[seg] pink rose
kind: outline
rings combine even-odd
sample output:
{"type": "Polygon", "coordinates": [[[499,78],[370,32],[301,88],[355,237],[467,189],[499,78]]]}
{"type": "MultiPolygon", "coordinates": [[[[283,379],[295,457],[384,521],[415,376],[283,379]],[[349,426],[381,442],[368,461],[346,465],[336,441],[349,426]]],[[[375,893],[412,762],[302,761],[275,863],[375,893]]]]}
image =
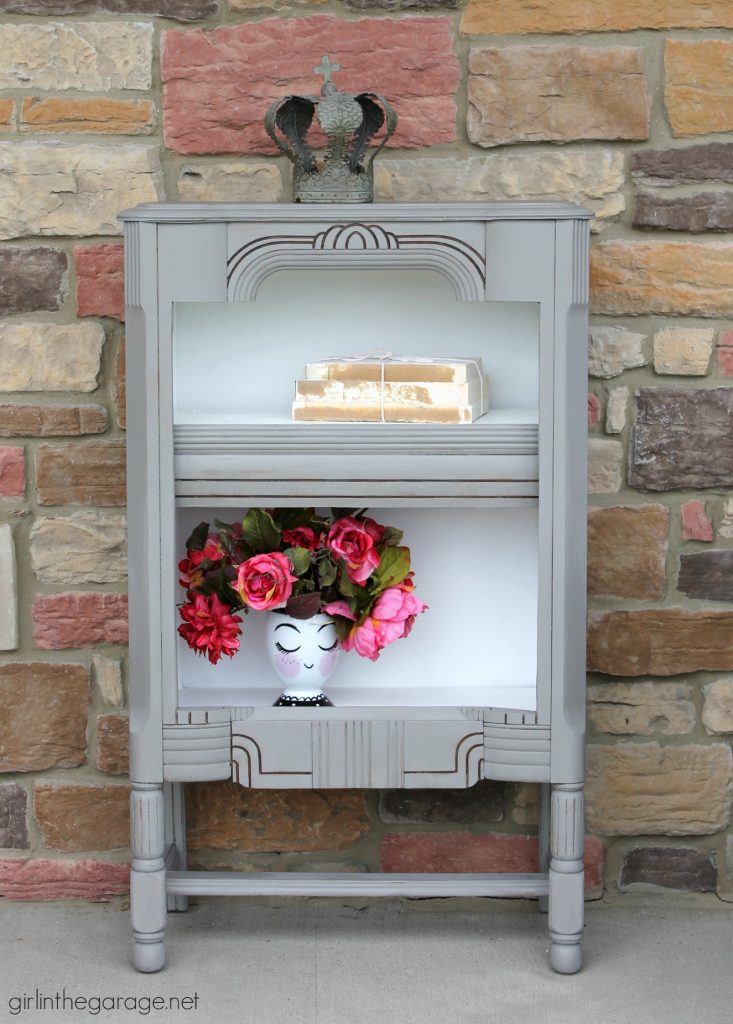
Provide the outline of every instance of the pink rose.
{"type": "Polygon", "coordinates": [[[291,563],[285,555],[279,552],[254,555],[239,565],[236,582],[231,584],[244,603],[255,610],[262,611],[284,606],[291,595],[292,585],[298,578],[293,574],[291,563]]]}
{"type": "Polygon", "coordinates": [[[344,562],[349,580],[362,586],[379,564],[380,558],[375,546],[379,542],[384,531],[376,522],[370,519],[359,521],[352,517],[345,517],[334,522],[329,531],[326,543],[333,555],[344,562]]]}
{"type": "Polygon", "coordinates": [[[283,542],[290,547],[301,547],[310,550],[315,550],[321,545],[322,539],[322,535],[317,535],[313,529],[309,527],[295,527],[297,528],[283,530],[282,535],[283,542]]]}
{"type": "MultiPolygon", "coordinates": [[[[396,640],[407,636],[411,630],[417,615],[425,611],[428,606],[413,594],[413,583],[409,578],[397,586],[388,588],[379,595],[369,615],[360,623],[352,626],[347,636],[342,642],[343,649],[347,651],[355,649],[358,654],[376,662],[382,649],[396,640]]],[[[324,611],[354,621],[354,616],[346,602],[340,600],[325,606],[324,611]]]]}

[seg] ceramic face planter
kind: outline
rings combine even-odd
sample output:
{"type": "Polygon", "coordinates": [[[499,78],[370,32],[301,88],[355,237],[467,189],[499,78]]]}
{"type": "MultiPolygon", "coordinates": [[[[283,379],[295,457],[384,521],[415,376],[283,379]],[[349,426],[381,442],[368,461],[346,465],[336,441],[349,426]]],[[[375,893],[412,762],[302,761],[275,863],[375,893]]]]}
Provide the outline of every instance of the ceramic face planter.
{"type": "Polygon", "coordinates": [[[331,702],[323,692],[323,687],[335,668],[340,652],[340,645],[331,616],[321,613],[307,619],[297,619],[273,611],[268,614],[267,631],[268,654],[275,672],[283,684],[283,691],[274,706],[331,706],[331,702]]]}

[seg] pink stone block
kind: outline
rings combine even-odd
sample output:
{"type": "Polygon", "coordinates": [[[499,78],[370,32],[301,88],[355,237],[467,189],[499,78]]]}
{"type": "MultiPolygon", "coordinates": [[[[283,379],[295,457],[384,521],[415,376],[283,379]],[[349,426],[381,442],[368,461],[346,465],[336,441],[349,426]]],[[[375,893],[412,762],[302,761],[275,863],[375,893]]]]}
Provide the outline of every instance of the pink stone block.
{"type": "Polygon", "coordinates": [[[589,427],[597,425],[600,421],[600,402],[596,395],[589,393],[588,395],[587,418],[589,427]]]}
{"type": "Polygon", "coordinates": [[[720,347],[717,352],[718,369],[723,376],[729,377],[733,377],[733,347],[720,347]]]}
{"type": "Polygon", "coordinates": [[[709,542],[713,540],[713,529],[712,524],[706,513],[704,501],[692,500],[681,506],[682,532],[683,539],[709,542]]]}
{"type": "Polygon", "coordinates": [[[727,330],[729,331],[724,331],[719,334],[718,343],[721,348],[733,348],[733,330],[727,330]]]}
{"type": "Polygon", "coordinates": [[[102,592],[69,592],[57,594],[37,594],[34,599],[32,612],[33,624],[33,639],[38,647],[44,649],[58,649],[79,648],[100,644],[126,644],[128,639],[127,606],[127,596],[123,594],[102,592]]]}
{"type": "Polygon", "coordinates": [[[129,864],[124,863],[89,860],[78,861],[25,858],[0,859],[0,896],[11,899],[46,900],[65,898],[80,898],[95,902],[105,902],[115,896],[127,894],[129,890],[129,864]]]}
{"type": "Polygon", "coordinates": [[[25,477],[25,455],[23,446],[1,446],[0,451],[0,497],[24,497],[26,484],[25,477]]]}
{"type": "MultiPolygon", "coordinates": [[[[498,873],[533,873],[538,871],[538,839],[534,836],[522,836],[493,834],[477,835],[464,832],[438,833],[392,833],[384,836],[381,845],[381,867],[385,872],[498,873]]],[[[586,894],[588,898],[599,898],[603,888],[603,845],[597,837],[587,837],[584,850],[586,894]]]]}
{"type": "Polygon", "coordinates": [[[106,316],[124,321],[124,313],[123,246],[108,244],[92,246],[77,246],[74,251],[74,259],[77,282],[77,315],[81,317],[90,316],[106,316]]]}
{"type": "Polygon", "coordinates": [[[322,81],[312,71],[327,53],[344,68],[334,78],[339,89],[358,93],[372,88],[387,98],[397,110],[400,123],[390,144],[399,147],[425,147],[454,142],[457,111],[455,97],[460,81],[460,65],[453,48],[452,21],[449,16],[398,19],[374,17],[344,20],[331,14],[306,17],[275,18],[215,28],[165,31],[162,49],[163,117],[166,145],[177,153],[277,153],[262,126],[265,113],[273,99],[290,94],[314,94],[322,81]]]}

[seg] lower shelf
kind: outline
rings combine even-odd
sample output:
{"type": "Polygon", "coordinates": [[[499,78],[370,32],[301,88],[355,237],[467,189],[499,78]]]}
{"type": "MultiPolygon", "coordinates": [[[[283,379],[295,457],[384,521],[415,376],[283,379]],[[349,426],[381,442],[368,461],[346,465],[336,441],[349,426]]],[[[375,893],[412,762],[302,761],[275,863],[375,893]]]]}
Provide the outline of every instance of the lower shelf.
{"type": "Polygon", "coordinates": [[[169,895],[310,896],[338,897],[357,896],[411,897],[488,896],[514,898],[541,898],[549,893],[548,873],[499,874],[345,873],[262,872],[255,873],[192,871],[168,871],[166,881],[166,890],[169,895]]]}

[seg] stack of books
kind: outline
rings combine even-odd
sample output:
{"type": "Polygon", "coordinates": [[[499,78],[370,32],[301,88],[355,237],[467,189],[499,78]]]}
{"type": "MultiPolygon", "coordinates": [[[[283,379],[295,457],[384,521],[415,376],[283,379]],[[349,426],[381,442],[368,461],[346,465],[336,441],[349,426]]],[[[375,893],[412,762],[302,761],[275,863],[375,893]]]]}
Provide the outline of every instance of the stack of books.
{"type": "Polygon", "coordinates": [[[356,361],[324,361],[307,364],[304,379],[298,380],[292,410],[292,420],[318,422],[365,422],[459,424],[471,423],[488,411],[489,378],[483,374],[480,358],[467,357],[459,359],[439,359],[412,362],[407,359],[368,359],[356,361]]]}

